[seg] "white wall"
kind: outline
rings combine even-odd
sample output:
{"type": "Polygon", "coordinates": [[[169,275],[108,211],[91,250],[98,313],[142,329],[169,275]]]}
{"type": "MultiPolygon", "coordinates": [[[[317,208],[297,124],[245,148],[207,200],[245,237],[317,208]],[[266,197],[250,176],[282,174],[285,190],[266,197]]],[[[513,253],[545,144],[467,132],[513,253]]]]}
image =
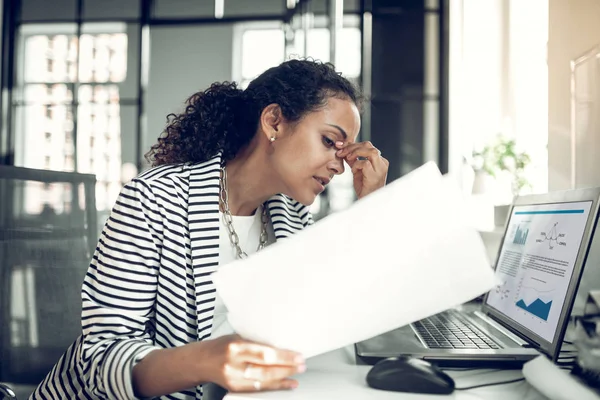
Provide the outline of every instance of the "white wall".
{"type": "MultiPolygon", "coordinates": [[[[570,125],[571,121],[571,76],[570,63],[600,43],[600,0],[549,0],[549,37],[548,50],[549,94],[549,135],[548,139],[549,177],[549,190],[569,189],[571,185],[570,125]]],[[[573,312],[576,314],[581,313],[588,291],[600,287],[600,235],[596,232],[582,278],[573,312]]],[[[600,165],[596,155],[600,149],[600,137],[587,137],[587,154],[580,155],[591,161],[577,173],[584,173],[589,185],[600,185],[600,165]]]]}
{"type": "Polygon", "coordinates": [[[232,80],[232,73],[234,32],[233,25],[229,24],[217,25],[167,27],[152,27],[150,34],[150,66],[148,84],[145,99],[147,118],[147,131],[143,141],[143,152],[147,151],[163,130],[166,124],[166,115],[172,112],[182,112],[185,100],[192,94],[205,89],[214,81],[232,80]]]}
{"type": "MultiPolygon", "coordinates": [[[[548,12],[548,0],[451,0],[450,5],[450,103],[449,107],[450,125],[450,172],[461,172],[462,157],[470,158],[473,150],[479,150],[493,140],[500,133],[516,139],[519,149],[527,151],[532,161],[526,172],[527,178],[532,185],[531,192],[547,192],[547,75],[546,55],[548,12]]],[[[497,202],[511,201],[512,196],[509,190],[500,190],[504,195],[493,200],[497,202]]],[[[502,181],[496,187],[503,187],[502,181]]]]}
{"type": "Polygon", "coordinates": [[[503,30],[503,0],[455,0],[450,3],[450,117],[451,172],[459,169],[463,156],[470,156],[474,146],[479,148],[501,131],[506,111],[503,106],[507,94],[505,89],[508,85],[505,79],[503,65],[503,46],[506,39],[503,30]]]}
{"type": "MultiPolygon", "coordinates": [[[[569,189],[571,185],[571,155],[570,151],[571,99],[571,93],[570,89],[571,79],[570,62],[600,43],[600,0],[549,0],[548,82],[549,86],[548,135],[549,190],[569,189]]],[[[600,164],[587,164],[586,170],[588,185],[600,185],[600,164]]],[[[589,138],[587,158],[591,160],[596,159],[595,155],[600,149],[600,138],[589,138]]]]}

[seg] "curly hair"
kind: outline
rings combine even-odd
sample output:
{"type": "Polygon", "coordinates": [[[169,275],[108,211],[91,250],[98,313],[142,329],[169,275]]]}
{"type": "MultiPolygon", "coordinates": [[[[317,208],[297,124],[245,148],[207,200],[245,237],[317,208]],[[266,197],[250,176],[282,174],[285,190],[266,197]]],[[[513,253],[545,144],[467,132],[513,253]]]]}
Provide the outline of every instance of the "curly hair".
{"type": "Polygon", "coordinates": [[[239,89],[236,83],[226,82],[212,84],[208,89],[194,94],[187,100],[184,113],[167,115],[167,126],[145,157],[154,166],[166,164],[207,161],[220,151],[224,162],[233,159],[240,150],[249,143],[257,131],[260,117],[263,109],[270,104],[278,104],[285,119],[293,124],[310,112],[316,111],[326,106],[328,98],[333,97],[351,100],[360,108],[362,104],[362,95],[354,85],[334,69],[332,64],[307,59],[287,61],[264,72],[250,83],[246,90],[239,89]]]}

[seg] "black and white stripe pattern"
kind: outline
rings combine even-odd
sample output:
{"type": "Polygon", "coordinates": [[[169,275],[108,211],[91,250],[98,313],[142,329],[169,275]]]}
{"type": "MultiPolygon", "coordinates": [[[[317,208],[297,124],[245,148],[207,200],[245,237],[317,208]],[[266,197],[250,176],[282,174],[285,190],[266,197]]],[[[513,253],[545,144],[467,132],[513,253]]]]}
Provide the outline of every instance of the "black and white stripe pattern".
{"type": "MultiPolygon", "coordinates": [[[[161,166],[147,171],[124,187],[105,226],[82,287],[82,334],[69,348],[29,399],[135,399],[131,377],[133,366],[152,350],[179,346],[210,337],[216,292],[210,276],[217,268],[219,256],[219,188],[220,156],[206,162],[192,165],[186,164],[161,166]]],[[[308,208],[284,195],[276,195],[267,202],[276,239],[285,238],[313,223],[308,208]]],[[[202,399],[201,386],[162,397],[166,399],[202,399]]]]}

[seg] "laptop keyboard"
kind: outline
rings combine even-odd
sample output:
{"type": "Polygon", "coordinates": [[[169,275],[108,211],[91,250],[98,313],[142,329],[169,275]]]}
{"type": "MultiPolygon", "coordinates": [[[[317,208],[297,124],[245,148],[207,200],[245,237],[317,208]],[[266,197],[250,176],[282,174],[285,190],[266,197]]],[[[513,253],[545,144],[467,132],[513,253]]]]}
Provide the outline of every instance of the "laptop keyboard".
{"type": "Polygon", "coordinates": [[[446,349],[500,349],[501,347],[491,338],[471,323],[455,310],[448,310],[444,312],[416,322],[411,325],[424,344],[429,348],[446,349]]]}

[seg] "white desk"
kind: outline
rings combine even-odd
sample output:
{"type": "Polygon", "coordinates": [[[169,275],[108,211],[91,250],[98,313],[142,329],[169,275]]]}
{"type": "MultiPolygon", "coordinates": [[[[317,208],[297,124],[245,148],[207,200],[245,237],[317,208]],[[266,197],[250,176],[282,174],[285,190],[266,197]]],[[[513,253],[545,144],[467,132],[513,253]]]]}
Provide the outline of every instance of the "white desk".
{"type": "MultiPolygon", "coordinates": [[[[352,400],[356,399],[383,400],[442,398],[461,400],[486,399],[508,400],[512,399],[535,400],[542,400],[547,399],[525,381],[504,385],[486,387],[464,391],[456,391],[448,396],[422,395],[376,390],[367,386],[365,377],[371,366],[356,365],[352,346],[307,360],[307,372],[295,377],[299,382],[299,387],[291,391],[283,391],[252,393],[231,393],[225,396],[225,400],[270,400],[274,399],[283,400],[328,400],[337,399],[352,400]]],[[[471,370],[469,371],[446,371],[454,379],[457,387],[464,387],[491,382],[511,380],[522,377],[521,370],[471,370]]]]}

